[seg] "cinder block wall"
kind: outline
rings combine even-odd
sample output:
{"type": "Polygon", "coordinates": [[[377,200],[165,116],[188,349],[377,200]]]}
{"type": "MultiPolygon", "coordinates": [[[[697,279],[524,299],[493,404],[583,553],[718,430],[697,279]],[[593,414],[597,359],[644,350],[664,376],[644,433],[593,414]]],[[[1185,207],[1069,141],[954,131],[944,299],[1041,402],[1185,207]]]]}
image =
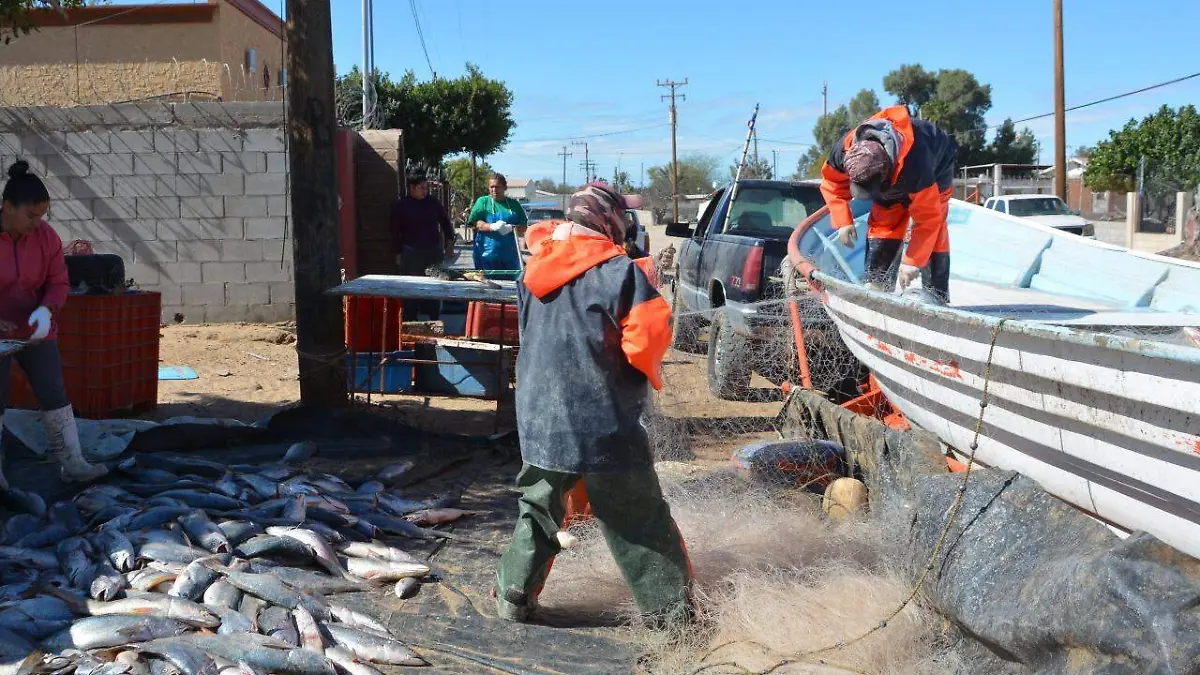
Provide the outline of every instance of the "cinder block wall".
{"type": "Polygon", "coordinates": [[[283,107],[277,103],[182,103],[62,108],[0,108],[0,162],[5,170],[17,158],[26,159],[47,184],[53,201],[48,218],[66,244],[75,239],[89,240],[98,253],[116,253],[124,259],[127,273],[142,289],[162,292],[164,321],[181,312],[189,322],[280,321],[294,317],[290,207],[283,107]]]}
{"type": "Polygon", "coordinates": [[[396,274],[392,246],[390,224],[391,211],[402,192],[404,183],[403,168],[405,164],[403,153],[402,132],[398,130],[361,130],[354,146],[355,180],[358,224],[357,231],[358,265],[360,274],[396,274]]]}

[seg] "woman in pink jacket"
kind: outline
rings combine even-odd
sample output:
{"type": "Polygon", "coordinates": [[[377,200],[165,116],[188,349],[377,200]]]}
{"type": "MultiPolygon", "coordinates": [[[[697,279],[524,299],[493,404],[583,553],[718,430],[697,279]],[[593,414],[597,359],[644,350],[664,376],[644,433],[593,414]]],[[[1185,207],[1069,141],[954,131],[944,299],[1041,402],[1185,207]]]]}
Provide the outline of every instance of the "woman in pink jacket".
{"type": "MultiPolygon", "coordinates": [[[[48,439],[48,452],[59,463],[64,479],[71,481],[90,481],[106,473],[104,465],[92,465],[83,459],[73,411],[66,395],[56,338],[55,316],[67,299],[69,281],[60,238],[43,219],[50,206],[49,192],[39,177],[29,172],[28,162],[18,160],[10,167],[0,203],[0,334],[11,339],[28,340],[27,346],[13,354],[25,373],[42,408],[48,439]]],[[[8,400],[10,355],[0,358],[0,429],[8,400]]],[[[0,469],[0,490],[9,486],[0,469]]]]}

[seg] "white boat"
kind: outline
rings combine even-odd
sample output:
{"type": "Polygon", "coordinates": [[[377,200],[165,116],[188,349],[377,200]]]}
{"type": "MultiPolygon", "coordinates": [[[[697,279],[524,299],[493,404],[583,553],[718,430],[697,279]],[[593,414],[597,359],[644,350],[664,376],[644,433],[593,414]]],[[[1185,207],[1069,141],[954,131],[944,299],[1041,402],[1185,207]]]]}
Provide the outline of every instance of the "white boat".
{"type": "Polygon", "coordinates": [[[1191,556],[1200,557],[1200,332],[1200,265],[1112,246],[955,200],[950,207],[951,277],[950,304],[944,305],[870,289],[861,284],[867,203],[853,203],[860,242],[851,250],[839,245],[824,208],[799,225],[789,246],[792,264],[819,284],[824,305],[848,348],[871,371],[890,402],[914,424],[932,432],[963,455],[970,451],[994,337],[988,394],[976,459],[982,464],[1020,472],[1037,481],[1047,491],[1123,531],[1144,530],[1191,556]]]}

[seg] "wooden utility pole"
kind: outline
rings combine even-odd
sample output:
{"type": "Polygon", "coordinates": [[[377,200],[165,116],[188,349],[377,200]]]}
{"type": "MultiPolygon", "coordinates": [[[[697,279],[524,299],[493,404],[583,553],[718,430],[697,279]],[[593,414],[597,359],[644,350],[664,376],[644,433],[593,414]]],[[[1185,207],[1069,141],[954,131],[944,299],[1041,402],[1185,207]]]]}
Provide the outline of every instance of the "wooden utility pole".
{"type": "MultiPolygon", "coordinates": [[[[676,88],[688,85],[688,79],[681,82],[669,80],[665,82],[658,81],[657,86],[670,88],[670,95],[661,95],[660,100],[670,99],[670,114],[672,157],[672,184],[673,222],[679,222],[679,198],[677,144],[677,125],[676,88]]],[[[679,99],[686,100],[686,95],[678,94],[679,99]]]]}
{"type": "Polygon", "coordinates": [[[1055,193],[1066,202],[1067,196],[1065,117],[1065,96],[1064,73],[1062,0],[1053,0],[1054,23],[1055,111],[1055,193]]]}
{"type": "Polygon", "coordinates": [[[563,158],[562,185],[566,185],[567,183],[566,176],[567,178],[567,158],[574,155],[567,151],[567,146],[564,145],[561,152],[557,154],[563,158]]]}
{"type": "Polygon", "coordinates": [[[341,282],[335,142],[334,72],[330,4],[313,0],[287,0],[287,40],[289,59],[287,90],[290,167],[295,298],[299,376],[302,404],[313,406],[338,406],[347,403],[342,299],[326,292],[341,282]]]}
{"type": "MultiPolygon", "coordinates": [[[[590,160],[589,149],[589,144],[585,141],[573,141],[572,144],[578,146],[582,146],[584,149],[585,157],[580,166],[585,171],[584,182],[585,183],[592,181],[592,174],[593,166],[590,160]]],[[[565,157],[564,159],[564,166],[565,164],[565,157]]]]}
{"type": "Polygon", "coordinates": [[[822,88],[822,116],[827,115],[827,82],[823,81],[822,88]]]}

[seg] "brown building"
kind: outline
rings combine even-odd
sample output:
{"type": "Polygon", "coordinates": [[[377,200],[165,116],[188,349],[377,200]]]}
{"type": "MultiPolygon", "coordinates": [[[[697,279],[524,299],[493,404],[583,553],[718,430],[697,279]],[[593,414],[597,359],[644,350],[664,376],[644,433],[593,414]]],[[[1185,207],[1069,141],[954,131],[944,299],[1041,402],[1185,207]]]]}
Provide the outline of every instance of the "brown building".
{"type": "Polygon", "coordinates": [[[38,29],[0,46],[0,106],[65,106],[90,105],[147,99],[282,100],[281,84],[286,74],[285,34],[282,19],[259,0],[209,0],[205,3],[89,6],[62,14],[47,9],[31,13],[38,29]]]}

